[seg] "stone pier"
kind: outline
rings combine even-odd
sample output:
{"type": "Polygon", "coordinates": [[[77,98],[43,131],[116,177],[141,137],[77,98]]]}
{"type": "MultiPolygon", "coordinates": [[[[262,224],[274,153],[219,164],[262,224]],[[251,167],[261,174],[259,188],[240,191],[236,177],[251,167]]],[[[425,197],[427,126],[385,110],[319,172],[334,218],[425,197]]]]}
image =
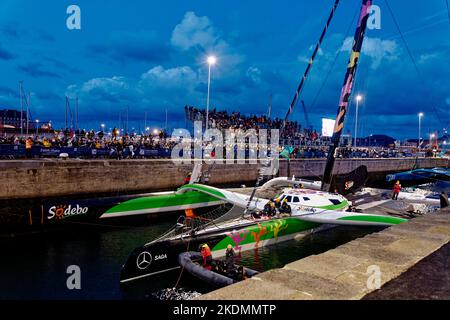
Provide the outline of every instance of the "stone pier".
{"type": "Polygon", "coordinates": [[[450,208],[435,214],[429,214],[366,236],[352,241],[346,244],[318,255],[313,255],[289,264],[280,269],[276,269],[260,274],[253,278],[199,297],[199,299],[210,300],[334,300],[354,300],[361,299],[370,293],[376,290],[376,282],[374,277],[379,272],[381,285],[385,284],[398,277],[422,260],[438,250],[450,242],[450,208]]]}
{"type": "MultiPolygon", "coordinates": [[[[179,187],[188,172],[192,170],[193,165],[182,165],[167,159],[133,160],[107,160],[41,159],[36,160],[0,161],[0,180],[2,184],[0,191],[0,199],[19,199],[85,195],[90,194],[107,194],[149,192],[157,191],[172,190],[179,187]]],[[[423,168],[444,167],[449,165],[449,159],[427,158],[403,158],[391,159],[342,159],[336,161],[335,173],[347,173],[362,165],[366,165],[370,174],[384,175],[391,172],[409,170],[415,166],[423,168]]],[[[217,186],[248,184],[253,186],[259,174],[259,164],[216,164],[211,166],[210,177],[210,184],[217,186]]],[[[323,173],[326,159],[299,159],[290,161],[289,171],[292,176],[307,178],[319,178],[323,173]]],[[[288,173],[288,166],[286,161],[280,161],[280,175],[285,177],[288,173]]]]}

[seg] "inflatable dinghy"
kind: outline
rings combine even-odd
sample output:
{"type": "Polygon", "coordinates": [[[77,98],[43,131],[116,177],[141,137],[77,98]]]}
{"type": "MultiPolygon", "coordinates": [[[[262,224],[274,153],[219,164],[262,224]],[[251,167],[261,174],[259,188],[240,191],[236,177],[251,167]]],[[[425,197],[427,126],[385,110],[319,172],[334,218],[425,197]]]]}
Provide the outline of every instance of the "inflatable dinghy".
{"type": "Polygon", "coordinates": [[[184,252],[179,255],[179,264],[187,271],[194,276],[203,281],[217,287],[222,287],[230,285],[244,279],[249,278],[259,273],[255,270],[249,269],[244,267],[236,266],[237,270],[241,270],[243,275],[240,280],[233,278],[222,273],[217,270],[208,270],[202,267],[198,262],[202,260],[201,253],[197,252],[184,252]]]}

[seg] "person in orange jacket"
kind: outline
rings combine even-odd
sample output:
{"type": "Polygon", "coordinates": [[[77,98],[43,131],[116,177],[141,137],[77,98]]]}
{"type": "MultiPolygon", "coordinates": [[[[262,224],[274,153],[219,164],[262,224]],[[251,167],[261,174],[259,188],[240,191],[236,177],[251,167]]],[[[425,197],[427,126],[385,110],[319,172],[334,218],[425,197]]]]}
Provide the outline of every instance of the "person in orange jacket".
{"type": "Polygon", "coordinates": [[[186,185],[190,183],[192,173],[188,173],[188,174],[183,181],[183,185],[186,185]]]}
{"type": "Polygon", "coordinates": [[[32,137],[28,137],[25,142],[26,148],[26,158],[31,158],[32,155],[31,154],[33,142],[34,141],[30,138],[32,137]]]}
{"type": "Polygon", "coordinates": [[[201,248],[201,253],[203,260],[203,267],[208,270],[211,270],[212,268],[212,260],[213,262],[211,250],[207,244],[203,244],[201,248]]]}
{"type": "Polygon", "coordinates": [[[397,181],[395,185],[394,186],[394,191],[393,193],[392,200],[398,200],[398,196],[400,192],[402,187],[401,186],[400,181],[397,181]]]}

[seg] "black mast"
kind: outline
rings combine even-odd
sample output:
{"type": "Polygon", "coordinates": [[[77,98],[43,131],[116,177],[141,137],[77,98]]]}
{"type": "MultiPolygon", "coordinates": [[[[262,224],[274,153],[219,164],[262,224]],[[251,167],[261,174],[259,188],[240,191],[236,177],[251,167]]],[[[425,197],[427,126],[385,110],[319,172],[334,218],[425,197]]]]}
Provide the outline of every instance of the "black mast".
{"type": "Polygon", "coordinates": [[[353,86],[361,51],[369,16],[369,10],[373,0],[363,0],[357,27],[354,37],[353,46],[349,61],[348,68],[345,76],[344,83],[341,93],[339,105],[332,140],[332,144],[329,149],[328,153],[328,157],[324,173],[322,184],[322,190],[334,191],[331,186],[332,176],[335,160],[335,154],[336,150],[339,145],[341,135],[343,130],[345,117],[352,92],[353,86]]]}

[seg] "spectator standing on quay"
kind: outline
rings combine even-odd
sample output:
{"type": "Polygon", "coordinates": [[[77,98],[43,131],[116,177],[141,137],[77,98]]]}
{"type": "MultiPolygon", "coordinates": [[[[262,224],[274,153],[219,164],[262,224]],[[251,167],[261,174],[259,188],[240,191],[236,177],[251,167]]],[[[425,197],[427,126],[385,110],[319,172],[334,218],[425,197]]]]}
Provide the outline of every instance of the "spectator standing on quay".
{"type": "Polygon", "coordinates": [[[31,153],[33,141],[32,141],[31,137],[28,137],[26,141],[26,158],[30,159],[31,157],[31,153]]]}
{"type": "Polygon", "coordinates": [[[401,190],[401,186],[400,181],[397,181],[395,185],[394,186],[394,190],[392,198],[392,200],[398,200],[398,196],[401,190]]]}

